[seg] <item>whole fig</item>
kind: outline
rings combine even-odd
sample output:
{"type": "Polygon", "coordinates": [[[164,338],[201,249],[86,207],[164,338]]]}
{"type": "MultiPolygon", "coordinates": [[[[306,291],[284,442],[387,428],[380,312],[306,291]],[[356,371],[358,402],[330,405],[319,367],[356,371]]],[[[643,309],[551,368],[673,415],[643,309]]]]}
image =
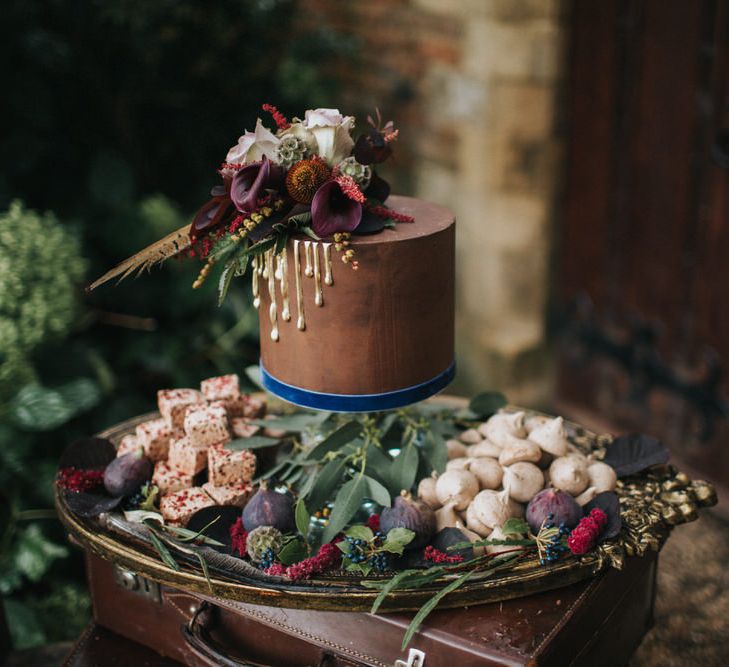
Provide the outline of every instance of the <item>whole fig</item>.
{"type": "Polygon", "coordinates": [[[260,526],[271,526],[277,528],[282,534],[295,531],[295,522],[293,504],[290,496],[268,489],[266,485],[262,484],[259,489],[248,502],[245,506],[242,513],[242,520],[245,530],[249,532],[260,526]]]}
{"type": "Polygon", "coordinates": [[[141,485],[151,479],[153,472],[153,462],[144,454],[144,450],[140,447],[139,449],[116,458],[107,465],[104,472],[104,485],[107,492],[111,495],[116,497],[129,495],[137,491],[141,485]]]}
{"type": "Polygon", "coordinates": [[[556,526],[563,524],[570,529],[574,528],[579,522],[583,515],[583,510],[570,494],[553,488],[549,488],[541,491],[534,496],[527,505],[526,514],[526,520],[533,534],[537,533],[550,514],[552,515],[551,522],[556,526]]]}
{"type": "Polygon", "coordinates": [[[434,512],[425,502],[414,499],[408,491],[402,491],[400,496],[395,498],[392,507],[384,508],[380,515],[380,527],[382,532],[386,533],[393,528],[400,527],[412,530],[416,535],[406,548],[417,548],[425,546],[436,531],[436,517],[434,512]]]}

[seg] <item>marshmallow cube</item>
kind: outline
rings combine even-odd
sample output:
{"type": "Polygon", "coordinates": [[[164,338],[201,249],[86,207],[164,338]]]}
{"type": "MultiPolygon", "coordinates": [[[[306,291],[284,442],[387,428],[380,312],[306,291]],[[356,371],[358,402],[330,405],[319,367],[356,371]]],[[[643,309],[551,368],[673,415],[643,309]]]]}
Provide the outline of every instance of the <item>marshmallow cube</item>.
{"type": "Polygon", "coordinates": [[[201,392],[194,389],[186,388],[179,389],[166,389],[157,391],[157,401],[160,414],[170,428],[182,429],[184,425],[184,418],[187,407],[196,404],[204,404],[205,400],[201,392]]]}
{"type": "Polygon", "coordinates": [[[136,428],[136,432],[137,444],[143,447],[147,456],[154,461],[163,460],[167,458],[170,438],[176,436],[177,432],[169,427],[164,419],[160,418],[139,424],[136,428]]]}
{"type": "Polygon", "coordinates": [[[206,379],[201,382],[201,390],[206,400],[213,401],[236,398],[240,395],[239,380],[238,376],[233,374],[206,379]]]}
{"type": "Polygon", "coordinates": [[[162,495],[173,493],[192,487],[193,476],[184,473],[171,467],[166,461],[160,461],[155,464],[152,483],[158,487],[162,495]]]}
{"type": "Polygon", "coordinates": [[[205,468],[207,461],[207,446],[197,446],[193,444],[188,436],[171,441],[168,462],[171,468],[187,475],[193,476],[205,468]]]}
{"type": "Polygon", "coordinates": [[[250,482],[253,478],[256,467],[256,457],[250,450],[231,451],[224,448],[223,444],[208,448],[208,474],[209,482],[214,486],[222,486],[250,482]]]}
{"type": "Polygon", "coordinates": [[[230,434],[228,424],[228,418],[225,410],[222,406],[216,405],[214,406],[191,406],[186,409],[184,420],[184,431],[192,444],[198,447],[202,447],[230,440],[230,434]]]}
{"type": "Polygon", "coordinates": [[[160,509],[165,521],[174,525],[186,525],[192,515],[196,512],[203,508],[213,506],[215,503],[210,496],[199,487],[191,487],[163,496],[160,502],[160,509]]]}
{"type": "Polygon", "coordinates": [[[201,486],[215,502],[218,505],[227,505],[241,507],[243,506],[251,494],[253,488],[251,483],[243,483],[231,484],[223,486],[215,486],[208,482],[201,486]]]}

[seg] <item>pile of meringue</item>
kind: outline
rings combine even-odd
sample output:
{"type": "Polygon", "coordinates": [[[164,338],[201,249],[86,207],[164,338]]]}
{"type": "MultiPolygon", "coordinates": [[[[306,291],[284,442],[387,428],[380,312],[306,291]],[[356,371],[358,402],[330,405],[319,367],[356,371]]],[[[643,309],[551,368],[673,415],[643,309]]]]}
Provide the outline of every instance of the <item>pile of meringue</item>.
{"type": "MultiPolygon", "coordinates": [[[[510,517],[524,517],[526,505],[542,489],[552,487],[568,493],[581,505],[588,504],[598,493],[615,490],[617,477],[612,467],[583,453],[567,439],[563,418],[538,415],[527,417],[521,412],[498,412],[477,428],[464,431],[458,438],[447,442],[449,460],[443,474],[422,479],[418,487],[418,497],[436,511],[438,528],[457,527],[473,542],[485,538],[496,540],[508,539],[501,528],[510,517]]],[[[514,549],[508,545],[487,545],[486,553],[498,553],[514,549]]]]}

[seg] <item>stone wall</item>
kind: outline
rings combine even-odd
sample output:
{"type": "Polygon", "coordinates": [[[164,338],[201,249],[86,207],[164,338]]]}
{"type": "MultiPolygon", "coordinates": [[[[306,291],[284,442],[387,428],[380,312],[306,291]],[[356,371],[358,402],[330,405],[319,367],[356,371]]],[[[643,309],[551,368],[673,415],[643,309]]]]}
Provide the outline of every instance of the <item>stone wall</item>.
{"type": "Polygon", "coordinates": [[[299,0],[303,29],[328,27],[356,44],[355,56],[337,63],[343,86],[338,104],[362,113],[377,105],[402,128],[397,159],[390,169],[397,190],[437,201],[454,209],[458,219],[458,297],[457,336],[459,371],[457,390],[499,387],[514,401],[535,405],[547,402],[551,387],[545,328],[549,284],[551,227],[560,171],[560,144],[555,113],[563,70],[564,14],[560,0],[299,0]]]}

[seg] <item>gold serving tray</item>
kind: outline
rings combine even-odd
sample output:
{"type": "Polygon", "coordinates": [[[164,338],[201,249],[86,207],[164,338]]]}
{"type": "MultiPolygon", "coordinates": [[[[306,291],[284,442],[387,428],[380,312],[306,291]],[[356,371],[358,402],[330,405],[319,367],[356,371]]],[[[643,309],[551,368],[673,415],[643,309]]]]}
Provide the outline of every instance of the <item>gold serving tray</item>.
{"type": "MultiPolygon", "coordinates": [[[[622,568],[625,557],[639,557],[650,551],[659,551],[668,537],[673,526],[698,519],[698,509],[716,504],[716,496],[712,486],[702,481],[693,481],[669,464],[618,482],[623,527],[618,538],[604,543],[592,552],[582,557],[566,556],[554,563],[542,566],[536,555],[524,558],[507,570],[478,573],[441,601],[440,607],[456,607],[512,599],[566,586],[593,576],[609,567],[622,568]]],[[[126,539],[106,528],[97,519],[83,519],[70,512],[62,493],[56,491],[55,504],[60,518],[72,538],[84,548],[117,565],[164,585],[204,595],[261,605],[329,611],[368,612],[379,591],[361,586],[361,577],[354,578],[343,575],[322,576],[304,582],[287,582],[280,579],[230,577],[214,572],[207,580],[199,568],[180,563],[181,571],[175,571],[161,561],[150,545],[126,539]]],[[[418,609],[450,580],[444,577],[420,589],[392,591],[381,605],[381,611],[412,611],[418,609]]],[[[600,457],[613,436],[595,434],[573,423],[565,422],[570,441],[584,451],[600,457]]],[[[132,432],[138,423],[156,417],[156,413],[133,418],[112,427],[99,434],[117,444],[123,435],[132,432]]],[[[458,406],[459,400],[447,398],[441,402],[458,406]]]]}

